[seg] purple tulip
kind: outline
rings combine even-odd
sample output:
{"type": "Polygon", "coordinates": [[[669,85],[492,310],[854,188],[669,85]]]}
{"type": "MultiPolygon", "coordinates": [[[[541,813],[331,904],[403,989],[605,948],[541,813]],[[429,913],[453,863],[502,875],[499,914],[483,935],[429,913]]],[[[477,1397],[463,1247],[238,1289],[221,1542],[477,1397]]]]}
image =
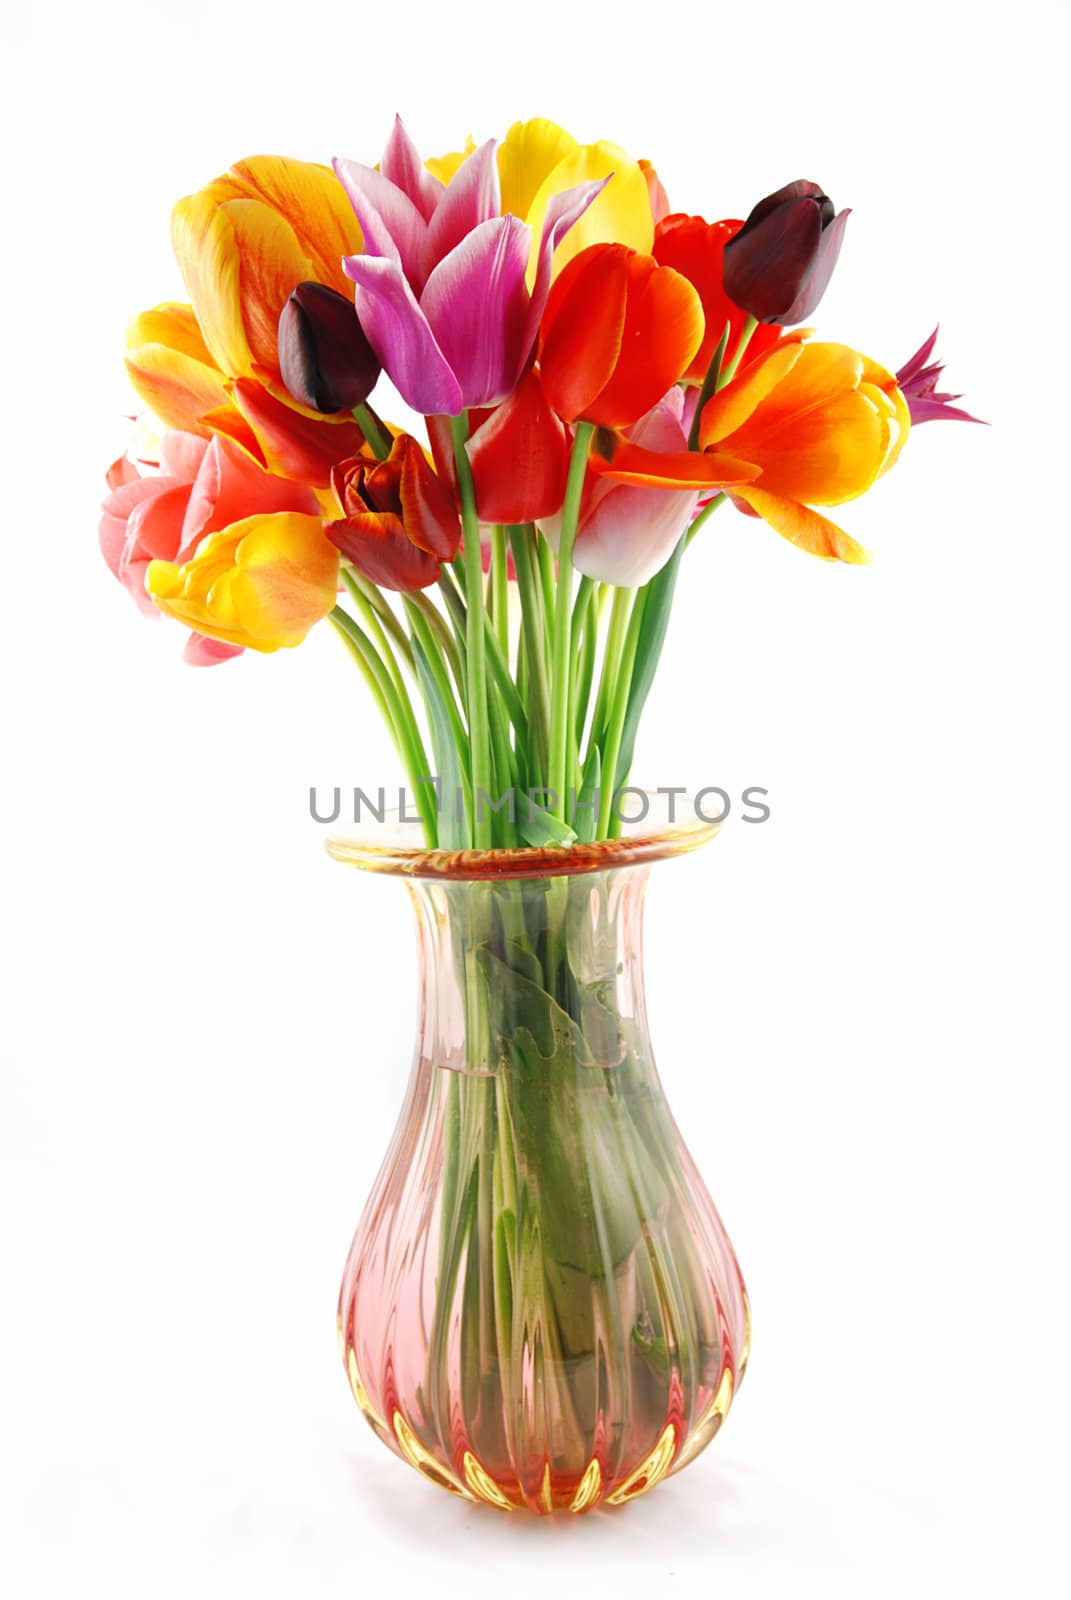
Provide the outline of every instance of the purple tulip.
{"type": "Polygon", "coordinates": [[[290,295],[280,316],[278,336],[279,371],[290,395],[301,404],[326,415],[352,409],[365,402],[376,384],[381,366],[361,326],[352,303],[328,286],[312,281],[300,283],[290,295]]]}
{"type": "Polygon", "coordinates": [[[935,362],[928,364],[935,347],[938,331],[936,326],[933,333],[896,374],[897,383],[907,402],[913,426],[931,420],[959,420],[971,422],[984,422],[951,403],[963,397],[958,394],[946,394],[934,392],[944,369],[943,363],[935,362]]]}
{"type": "Polygon", "coordinates": [[[447,187],[428,173],[398,118],[378,171],[340,158],[333,164],[363,229],[364,254],[344,258],[343,267],[355,284],[356,313],[373,349],[404,400],[423,415],[457,415],[467,408],[495,405],[514,390],[530,359],[549,287],[554,249],[610,179],[579,185],[554,197],[547,208],[531,293],[526,282],[531,250],[531,228],[515,216],[502,214],[495,140],[487,142],[464,161],[447,187]]]}
{"type": "Polygon", "coordinates": [[[723,257],[723,282],[730,300],[761,322],[789,326],[801,323],[813,313],[826,290],[838,258],[849,210],[836,214],[832,203],[816,184],[801,179],[766,197],[755,206],[741,229],[725,246],[723,257]]]}

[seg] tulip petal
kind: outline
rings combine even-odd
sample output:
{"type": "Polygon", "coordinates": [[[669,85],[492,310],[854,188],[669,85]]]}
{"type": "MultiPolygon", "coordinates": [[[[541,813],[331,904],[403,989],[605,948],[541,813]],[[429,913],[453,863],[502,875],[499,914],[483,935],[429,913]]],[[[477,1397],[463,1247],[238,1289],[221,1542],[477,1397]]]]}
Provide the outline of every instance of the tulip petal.
{"type": "Polygon", "coordinates": [[[580,251],[595,243],[620,243],[641,252],[650,252],[654,226],[646,178],[638,163],[617,145],[603,141],[596,144],[577,147],[562,159],[547,176],[529,207],[528,219],[537,235],[554,195],[594,180],[609,180],[581,222],[558,247],[554,265],[557,273],[580,251]]]}
{"type": "Polygon", "coordinates": [[[226,379],[212,360],[197,324],[192,307],[165,303],[132,319],[127,331],[126,369],[133,388],[166,427],[208,436],[198,419],[205,412],[227,402],[226,379]]]}
{"type": "MultiPolygon", "coordinates": [[[[202,538],[241,520],[253,505],[260,512],[293,511],[315,516],[319,507],[312,489],[267,473],[244,451],[236,448],[217,435],[204,452],[194,475],[182,524],[177,560],[188,560],[202,538]]],[[[166,452],[175,436],[167,434],[164,441],[166,452]]]]}
{"type": "Polygon", "coordinates": [[[398,490],[402,508],[402,520],[405,532],[410,541],[421,549],[435,556],[438,561],[452,561],[460,545],[461,525],[453,494],[431,468],[423,451],[416,440],[408,437],[404,446],[398,490]]]}
{"type": "Polygon", "coordinates": [[[408,405],[425,415],[438,414],[457,415],[464,407],[461,388],[398,262],[371,256],[359,256],[346,259],[346,271],[356,284],[355,303],[360,322],[379,360],[408,405]]]}
{"type": "Polygon", "coordinates": [[[307,417],[284,405],[253,380],[240,380],[231,385],[234,405],[205,416],[206,425],[230,438],[258,464],[276,476],[320,488],[329,486],[333,463],[357,452],[363,443],[363,434],[353,421],[307,417]]]}
{"type": "Polygon", "coordinates": [[[555,257],[560,242],[575,225],[602,192],[609,180],[603,179],[562,191],[551,199],[545,211],[539,243],[534,257],[530,257],[526,280],[532,290],[527,337],[529,347],[535,343],[550,290],[555,257]]]}
{"type": "Polygon", "coordinates": [[[558,512],[563,502],[570,446],[567,431],[547,401],[537,372],[529,371],[515,391],[472,434],[466,446],[474,476],[478,514],[484,523],[521,524],[558,512]]]}
{"type": "Polygon", "coordinates": [[[564,158],[578,148],[577,140],[548,118],[534,118],[524,122],[515,122],[510,128],[498,152],[502,211],[527,220],[535,198],[549,176],[564,158]]]}
{"type": "Polygon", "coordinates": [[[703,411],[700,432],[700,444],[704,449],[723,440],[738,430],[762,402],[791,371],[799,360],[804,346],[796,342],[782,342],[763,357],[749,365],[709,401],[703,411]]]}
{"type": "Polygon", "coordinates": [[[338,552],[324,535],[321,519],[298,514],[254,515],[202,540],[194,559],[182,565],[156,560],[149,563],[145,583],[158,608],[207,637],[267,652],[299,644],[311,627],[331,610],[337,600],[338,552]]]}
{"type": "Polygon", "coordinates": [[[860,389],[865,360],[848,347],[828,342],[801,346],[799,359],[773,392],[769,394],[740,428],[721,441],[722,447],[746,459],[763,462],[762,488],[778,496],[808,504],[835,505],[861,495],[879,476],[891,444],[891,404],[880,404],[860,389]]]}
{"type": "Polygon", "coordinates": [[[621,336],[621,355],[608,382],[584,416],[607,428],[630,425],[646,413],[687,369],[702,341],[704,330],[702,303],[692,283],[671,268],[656,265],[652,258],[632,256],[627,261],[629,288],[624,325],[621,336]]]}
{"type": "Polygon", "coordinates": [[[210,191],[204,190],[178,201],[172,213],[172,240],[173,248],[206,345],[216,365],[230,377],[251,373],[252,359],[243,323],[239,256],[232,223],[210,191]]]}
{"type": "Polygon", "coordinates": [[[786,539],[811,554],[825,560],[838,560],[851,564],[864,564],[871,560],[866,550],[835,524],[807,506],[795,501],[750,486],[734,492],[736,497],[745,501],[757,514],[786,539]]]}
{"type": "Polygon", "coordinates": [[[419,548],[408,539],[401,518],[391,513],[368,512],[355,514],[344,519],[326,524],[325,533],[350,563],[369,580],[381,587],[398,592],[409,592],[428,587],[439,579],[440,563],[437,557],[419,548]]]}
{"type": "Polygon", "coordinates": [[[252,363],[248,369],[226,368],[233,377],[250,376],[260,367],[278,378],[277,340],[280,315],[295,284],[312,279],[317,266],[301,248],[292,226],[280,213],[252,199],[230,201],[222,209],[233,231],[233,246],[240,264],[241,319],[252,363]]]}
{"type": "Polygon", "coordinates": [[[393,184],[402,191],[418,210],[426,223],[430,223],[444,193],[444,186],[425,166],[400,117],[397,115],[380,163],[380,172],[393,184]]]}
{"type": "Polygon", "coordinates": [[[761,469],[756,465],[732,456],[684,450],[666,451],[648,449],[601,429],[596,435],[589,466],[592,472],[622,483],[675,490],[690,487],[701,491],[750,483],[758,477],[761,469]]]}
{"type": "Polygon", "coordinates": [[[824,229],[810,270],[800,287],[799,292],[789,309],[778,319],[779,323],[789,326],[800,323],[812,313],[822,299],[830,281],[841,251],[845,227],[851,212],[846,208],[824,229]]]}
{"type": "MultiPolygon", "coordinates": [[[[702,381],[728,322],[729,328],[728,353],[733,353],[743,329],[746,313],[729,299],[723,285],[722,264],[725,245],[743,227],[740,221],[729,219],[709,224],[702,218],[675,214],[665,218],[656,228],[652,254],[659,263],[674,268],[691,282],[700,296],[704,310],[705,330],[703,340],[684,377],[702,381]]],[[[782,337],[780,328],[761,324],[752,333],[744,359],[749,365],[782,337]]]]}
{"type": "Polygon", "coordinates": [[[426,275],[479,224],[500,216],[501,204],[495,140],[490,140],[467,158],[449,185],[428,228],[424,249],[423,270],[426,275]]]}
{"type": "MultiPolygon", "coordinates": [[[[336,158],[333,164],[338,178],[350,201],[363,233],[365,256],[400,263],[407,279],[419,289],[423,281],[423,256],[427,227],[423,216],[410,197],[381,173],[351,160],[336,158]]],[[[352,277],[347,257],[342,263],[347,275],[352,277]]]]}
{"type": "Polygon", "coordinates": [[[583,416],[610,379],[620,354],[627,306],[628,283],[624,251],[610,244],[594,247],[559,276],[548,297],[542,321],[541,371],[545,392],[554,409],[568,422],[583,416]]]}
{"type": "Polygon", "coordinates": [[[635,488],[618,483],[589,514],[575,540],[573,560],[578,572],[597,581],[630,588],[643,586],[666,564],[686,528],[698,498],[696,491],[666,492],[662,489],[635,488]]]}
{"type": "Polygon", "coordinates": [[[421,298],[420,309],[461,390],[461,407],[489,405],[505,397],[515,385],[531,350],[525,343],[529,321],[529,298],[525,285],[529,229],[515,217],[511,216],[482,222],[434,268],[421,298]]]}
{"type": "MultiPolygon", "coordinates": [[[[664,488],[635,487],[599,476],[594,478],[574,547],[574,564],[583,575],[624,587],[637,587],[647,582],[666,564],[688,523],[699,499],[695,489],[667,493],[664,488]]],[[[658,404],[631,429],[631,444],[653,452],[682,452],[687,442],[678,413],[680,390],[674,390],[672,397],[658,404]]]]}
{"type": "Polygon", "coordinates": [[[280,156],[260,155],[237,161],[226,176],[208,188],[220,198],[249,198],[261,201],[288,221],[302,251],[315,264],[312,277],[342,293],[348,290],[341,264],[343,256],[362,250],[362,232],[330,166],[280,156]]]}
{"type": "Polygon", "coordinates": [[[231,644],[191,631],[182,656],[186,664],[195,667],[205,667],[218,664],[241,655],[244,651],[243,645],[231,644]]]}

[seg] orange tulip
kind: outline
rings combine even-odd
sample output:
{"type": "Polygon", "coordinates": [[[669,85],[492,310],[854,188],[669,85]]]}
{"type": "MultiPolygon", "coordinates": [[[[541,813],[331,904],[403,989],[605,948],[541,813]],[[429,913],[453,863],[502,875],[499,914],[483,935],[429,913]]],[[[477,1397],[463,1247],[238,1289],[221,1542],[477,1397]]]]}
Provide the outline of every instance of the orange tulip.
{"type": "Polygon", "coordinates": [[[827,343],[808,344],[791,335],[752,364],[707,403],[701,417],[698,452],[654,453],[605,432],[597,435],[591,468],[619,481],[671,488],[730,489],[734,498],[792,542],[819,557],[856,563],[867,560],[866,552],[838,526],[813,509],[812,505],[833,506],[861,496],[896,460],[911,424],[906,403],[891,373],[848,347],[827,343]]]}
{"type": "Polygon", "coordinates": [[[585,420],[609,428],[629,427],[648,411],[685,373],[704,337],[702,302],[692,285],[673,269],[659,265],[652,257],[616,244],[597,244],[576,255],[553,284],[542,320],[541,372],[544,390],[552,406],[565,421],[585,420]]]}

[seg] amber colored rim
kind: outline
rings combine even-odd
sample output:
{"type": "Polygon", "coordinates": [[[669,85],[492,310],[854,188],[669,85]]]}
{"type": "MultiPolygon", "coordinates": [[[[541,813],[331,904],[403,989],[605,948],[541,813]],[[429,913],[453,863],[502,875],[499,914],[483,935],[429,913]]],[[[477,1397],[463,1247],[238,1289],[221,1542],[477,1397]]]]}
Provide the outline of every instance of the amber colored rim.
{"type": "Polygon", "coordinates": [[[378,835],[352,836],[333,834],[326,839],[326,848],[332,859],[365,871],[414,879],[464,882],[575,876],[605,870],[639,866],[687,854],[701,847],[720,831],[721,824],[690,816],[685,821],[659,826],[648,821],[627,825],[621,838],[593,843],[578,843],[568,846],[451,850],[415,848],[400,842],[386,823],[378,835]]]}

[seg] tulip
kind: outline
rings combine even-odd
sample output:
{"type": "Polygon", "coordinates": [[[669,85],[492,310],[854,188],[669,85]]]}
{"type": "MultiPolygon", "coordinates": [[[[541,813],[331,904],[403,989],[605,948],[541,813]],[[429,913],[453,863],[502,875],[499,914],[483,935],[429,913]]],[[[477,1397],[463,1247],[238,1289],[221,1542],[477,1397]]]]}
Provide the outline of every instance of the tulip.
{"type": "Polygon", "coordinates": [[[355,285],[355,308],[372,348],[405,401],[423,414],[459,415],[464,409],[495,404],[513,391],[529,361],[550,282],[552,258],[560,239],[575,225],[607,181],[585,183],[553,196],[546,205],[531,290],[527,278],[533,231],[514,215],[503,215],[494,140],[469,155],[445,187],[426,170],[398,120],[378,171],[347,160],[336,160],[335,168],[364,232],[364,254],[347,256],[342,264],[355,285]]]}
{"type": "MultiPolygon", "coordinates": [[[[551,515],[562,508],[571,446],[567,430],[546,399],[537,368],[525,374],[515,392],[498,407],[487,411],[475,410],[469,413],[470,433],[465,447],[472,468],[478,517],[483,524],[521,524],[551,515]]],[[[440,476],[456,493],[456,470],[449,419],[435,416],[426,419],[436,468],[440,476]]]]}
{"type": "MultiPolygon", "coordinates": [[[[585,479],[573,552],[573,563],[578,571],[592,579],[620,587],[638,587],[648,582],[668,561],[691,517],[698,501],[697,491],[685,488],[676,492],[615,482],[611,477],[589,473],[585,479]]],[[[682,422],[683,394],[679,389],[672,391],[627,433],[634,446],[652,452],[685,451],[688,442],[682,422]]],[[[561,515],[539,519],[542,532],[557,549],[561,515]]]]}
{"type": "Polygon", "coordinates": [[[512,124],[498,152],[503,212],[518,216],[533,228],[533,243],[528,275],[530,285],[534,283],[538,267],[538,237],[554,198],[573,187],[594,181],[603,183],[600,192],[554,252],[552,279],[582,250],[595,243],[619,243],[644,252],[651,250],[657,197],[666,198],[650,165],[638,162],[610,140],[581,146],[570,134],[548,119],[538,118],[512,124]]]}
{"type": "MultiPolygon", "coordinates": [[[[146,570],[154,557],[180,564],[190,560],[203,539],[254,513],[295,512],[314,515],[318,508],[312,490],[268,475],[227,442],[169,430],[162,435],[158,473],[142,475],[127,457],[114,464],[107,475],[111,491],[103,502],[100,529],[101,549],[108,566],[144,613],[159,618],[160,612],[146,591],[146,570]]],[[[187,646],[186,659],[203,665],[239,653],[237,647],[214,644],[211,650],[195,636],[187,646]]]]}
{"type": "Polygon", "coordinates": [[[133,318],[127,328],[126,368],[134,390],[166,427],[209,437],[209,431],[200,420],[206,413],[228,403],[227,381],[208,351],[191,306],[179,304],[162,304],[133,318]]]}
{"type": "Polygon", "coordinates": [[[285,404],[292,404],[278,369],[277,337],[280,312],[295,284],[313,279],[343,293],[348,288],[340,258],[361,248],[360,232],[329,168],[281,157],[261,156],[245,160],[199,191],[177,202],[172,219],[173,244],[201,334],[214,362],[228,379],[255,379],[285,404]]]}
{"type": "Polygon", "coordinates": [[[624,246],[594,245],[570,262],[551,289],[542,323],[541,374],[547,398],[561,417],[568,422],[583,420],[611,428],[628,427],[645,414],[688,369],[703,339],[704,326],[701,300],[692,285],[675,270],[624,246]]]}
{"type": "Polygon", "coordinates": [[[425,588],[438,580],[441,564],[452,560],[459,549],[461,529],[453,494],[431,468],[417,440],[403,433],[394,439],[388,460],[379,463],[365,453],[337,465],[331,480],[344,517],[326,524],[326,535],[357,570],[382,587],[403,592],[425,588]]]}
{"type": "Polygon", "coordinates": [[[800,179],[760,201],[724,250],[724,288],[733,302],[761,322],[789,326],[803,322],[815,310],[828,285],[840,251],[849,210],[836,214],[832,203],[816,184],[800,179]]]}
{"type": "Polygon", "coordinates": [[[930,363],[939,330],[935,328],[932,334],[896,374],[897,383],[906,400],[913,424],[942,419],[975,422],[983,421],[952,404],[962,395],[937,393],[936,388],[944,369],[943,363],[937,362],[930,363]]]}
{"type": "MultiPolygon", "coordinates": [[[[726,244],[744,227],[740,221],[724,220],[709,224],[702,218],[673,213],[656,226],[652,255],[659,263],[672,268],[688,279],[700,296],[706,325],[703,340],[683,377],[690,382],[702,383],[727,324],[729,329],[728,351],[731,355],[738,344],[744,329],[746,314],[726,293],[723,280],[723,256],[726,244]]],[[[778,328],[759,326],[750,337],[744,360],[752,361],[781,338],[778,328]]]]}
{"type": "Polygon", "coordinates": [[[339,559],[337,549],[326,539],[320,517],[291,512],[251,515],[201,540],[193,556],[182,564],[156,558],[147,565],[147,590],[161,611],[180,620],[207,638],[268,653],[300,644],[312,626],[333,610],[337,599],[339,559]]]}
{"type": "Polygon", "coordinates": [[[367,400],[379,376],[380,367],[360,325],[351,300],[324,285],[313,282],[300,283],[290,294],[279,318],[278,347],[280,374],[290,395],[301,404],[322,413],[352,411],[367,400]]]}
{"type": "Polygon", "coordinates": [[[725,489],[745,508],[759,515],[787,539],[816,556],[856,563],[868,559],[862,548],[835,524],[812,509],[813,505],[833,506],[860,496],[896,461],[910,427],[909,411],[893,375],[845,345],[805,342],[792,335],[750,365],[703,407],[699,433],[700,451],[653,451],[610,433],[597,434],[591,469],[619,482],[665,488],[725,489]]]}
{"type": "Polygon", "coordinates": [[[638,164],[646,182],[650,206],[656,234],[658,227],[670,214],[671,209],[666,191],[654,167],[648,160],[641,158],[638,164]]]}

